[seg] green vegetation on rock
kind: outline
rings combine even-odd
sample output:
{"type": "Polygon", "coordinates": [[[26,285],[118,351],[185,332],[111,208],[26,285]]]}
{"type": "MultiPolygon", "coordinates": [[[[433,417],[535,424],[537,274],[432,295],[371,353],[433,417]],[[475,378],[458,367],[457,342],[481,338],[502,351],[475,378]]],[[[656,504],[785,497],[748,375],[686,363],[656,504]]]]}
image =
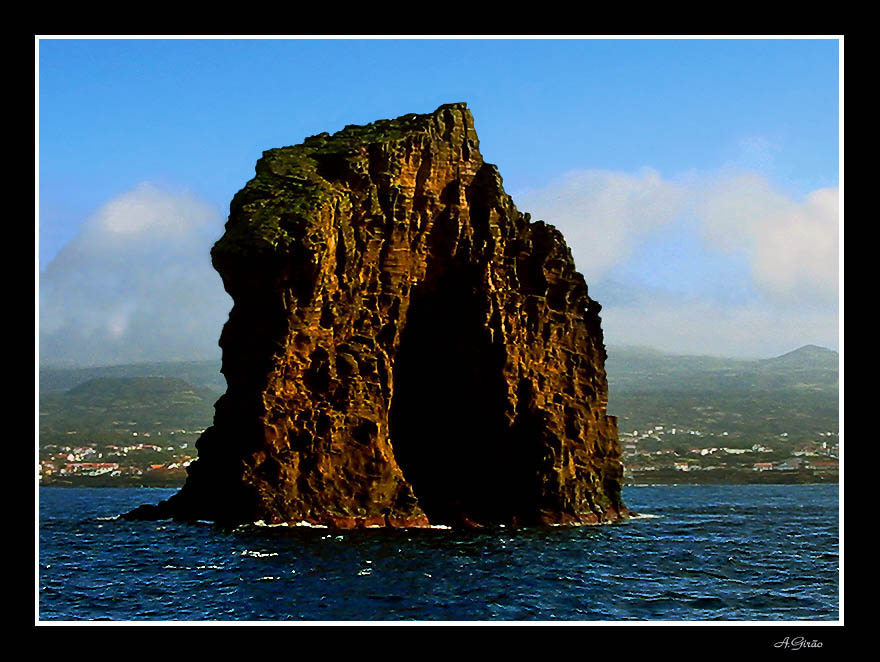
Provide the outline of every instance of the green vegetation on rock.
{"type": "MultiPolygon", "coordinates": [[[[319,260],[325,248],[316,237],[310,236],[310,225],[321,211],[345,203],[345,179],[366,174],[370,166],[370,154],[375,148],[393,150],[397,141],[430,133],[436,117],[434,113],[409,115],[392,120],[383,120],[365,125],[350,125],[332,135],[325,133],[306,138],[302,144],[267,150],[257,164],[254,178],[233,198],[225,234],[215,245],[212,251],[214,256],[275,252],[284,253],[297,246],[305,249],[319,260]]],[[[440,109],[466,109],[465,104],[448,104],[440,109]]],[[[393,166],[397,159],[383,159],[386,166],[393,166]]]]}

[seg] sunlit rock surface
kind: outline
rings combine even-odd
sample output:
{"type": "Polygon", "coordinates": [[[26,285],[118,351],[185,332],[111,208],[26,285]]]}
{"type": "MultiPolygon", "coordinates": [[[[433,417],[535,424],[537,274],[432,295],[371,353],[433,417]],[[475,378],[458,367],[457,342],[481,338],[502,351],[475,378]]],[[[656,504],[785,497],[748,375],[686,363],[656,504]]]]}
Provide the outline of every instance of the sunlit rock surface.
{"type": "Polygon", "coordinates": [[[214,424],[202,436],[184,488],[169,500],[128,513],[129,518],[320,524],[338,527],[509,524],[582,524],[612,521],[628,515],[620,497],[622,470],[615,418],[607,415],[606,355],[598,312],[560,232],[519,212],[505,191],[496,167],[483,161],[471,113],[464,104],[450,104],[424,115],[411,115],[307,138],[302,145],[268,150],[257,163],[255,176],[233,199],[224,236],[214,246],[211,258],[235,304],[220,338],[228,390],[217,403],[214,424]]]}

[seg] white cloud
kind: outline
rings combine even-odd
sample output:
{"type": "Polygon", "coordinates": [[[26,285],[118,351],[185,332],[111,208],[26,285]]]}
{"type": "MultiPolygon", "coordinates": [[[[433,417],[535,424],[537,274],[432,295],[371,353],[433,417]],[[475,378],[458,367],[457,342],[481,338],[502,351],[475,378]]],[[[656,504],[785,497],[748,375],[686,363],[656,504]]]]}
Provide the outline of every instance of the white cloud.
{"type": "Polygon", "coordinates": [[[514,196],[519,208],[558,227],[571,247],[576,263],[589,283],[599,280],[631,255],[634,248],[662,230],[665,225],[685,211],[694,216],[709,250],[744,253],[749,261],[755,285],[772,299],[836,298],[838,291],[838,192],[836,188],[818,189],[799,201],[774,189],[766,177],[748,172],[697,177],[679,182],[661,178],[654,170],[645,170],[638,175],[596,170],[570,173],[543,189],[526,191],[514,196]]]}
{"type": "MultiPolygon", "coordinates": [[[[675,352],[741,356],[771,356],[810,343],[833,347],[838,345],[838,189],[817,189],[801,199],[779,192],[763,175],[740,171],[708,175],[692,174],[676,181],[665,179],[648,169],[637,175],[601,171],[573,172],[545,189],[514,195],[518,208],[559,227],[594,295],[608,283],[612,295],[602,312],[606,343],[648,345],[675,352]],[[620,288],[608,281],[615,266],[624,264],[637,247],[672,238],[685,227],[695,228],[697,250],[703,250],[705,259],[684,261],[695,272],[684,276],[694,282],[718,282],[718,277],[735,278],[737,274],[723,270],[713,275],[696,270],[694,264],[710,269],[714,258],[726,253],[744,257],[740,282],[730,282],[730,291],[756,292],[749,300],[732,304],[707,287],[702,295],[683,296],[638,286],[620,288]],[[687,219],[686,225],[670,222],[677,218],[687,219]]],[[[629,262],[625,273],[636,274],[645,266],[629,262]]]]}
{"type": "Polygon", "coordinates": [[[211,358],[219,356],[217,341],[231,303],[210,263],[209,248],[222,231],[222,219],[216,210],[189,194],[172,193],[144,183],[133,190],[112,199],[87,220],[78,236],[64,246],[40,276],[40,359],[42,363],[106,364],[136,361],[211,358]]]}
{"type": "Polygon", "coordinates": [[[724,251],[743,251],[748,255],[755,284],[770,298],[780,300],[820,298],[833,301],[838,295],[839,249],[838,234],[838,192],[836,188],[820,189],[812,192],[801,202],[773,190],[766,179],[757,175],[745,173],[712,181],[695,196],[695,212],[702,221],[703,233],[710,245],[724,251]]]}
{"type": "Polygon", "coordinates": [[[694,217],[709,251],[740,252],[748,259],[754,284],[771,300],[836,299],[838,292],[838,191],[835,187],[813,191],[801,201],[775,190],[765,176],[745,172],[708,176],[698,176],[679,182],[661,178],[657,172],[647,169],[638,175],[601,171],[573,172],[543,189],[524,192],[514,197],[519,208],[558,227],[571,247],[577,266],[589,283],[597,281],[632,254],[635,247],[661,232],[664,226],[685,211],[694,217]]]}
{"type": "MultiPolygon", "coordinates": [[[[607,344],[642,344],[677,352],[757,356],[784,352],[803,344],[837,346],[838,190],[821,188],[799,201],[774,189],[765,177],[744,173],[671,181],[648,169],[636,175],[603,171],[573,172],[546,188],[514,195],[518,208],[560,228],[592,293],[604,306],[602,315],[607,344]],[[711,256],[729,251],[746,257],[743,277],[760,294],[755,300],[733,306],[707,295],[700,299],[635,288],[605,301],[600,294],[611,269],[627,260],[640,245],[658,238],[684,214],[693,218],[709,259],[689,263],[711,266],[711,256]]],[[[108,202],[87,221],[79,235],[66,245],[40,276],[40,362],[96,364],[220,357],[217,342],[231,303],[210,263],[210,246],[223,231],[220,213],[189,194],[173,194],[146,183],[108,202]]]]}
{"type": "Polygon", "coordinates": [[[572,172],[544,189],[525,191],[514,196],[518,209],[531,214],[534,220],[543,220],[557,227],[563,234],[572,250],[577,267],[589,282],[598,279],[612,267],[628,257],[637,243],[650,233],[676,217],[685,207],[685,191],[677,184],[662,179],[656,171],[646,169],[637,175],[597,170],[572,172]]]}
{"type": "Polygon", "coordinates": [[[174,195],[161,190],[150,183],[143,183],[134,190],[110,201],[88,222],[87,231],[93,241],[104,239],[110,242],[144,240],[180,240],[187,241],[194,230],[210,221],[214,215],[213,210],[204,203],[185,195],[174,195]]]}

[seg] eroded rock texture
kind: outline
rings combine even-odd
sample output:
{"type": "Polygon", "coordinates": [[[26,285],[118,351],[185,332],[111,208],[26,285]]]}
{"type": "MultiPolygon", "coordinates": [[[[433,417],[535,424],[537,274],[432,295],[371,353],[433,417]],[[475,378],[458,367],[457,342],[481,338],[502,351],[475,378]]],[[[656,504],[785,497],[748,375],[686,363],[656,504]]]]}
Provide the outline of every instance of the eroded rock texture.
{"type": "Polygon", "coordinates": [[[226,522],[311,522],[343,527],[489,523],[570,524],[611,521],[627,515],[619,494],[622,471],[615,418],[607,415],[606,357],[597,303],[591,300],[560,232],[517,211],[495,166],[483,162],[471,114],[465,104],[450,104],[426,115],[412,115],[311,137],[300,145],[266,151],[257,164],[255,176],[233,199],[225,234],[212,249],[213,263],[235,303],[220,339],[228,391],[217,403],[214,425],[202,435],[185,487],[168,501],[136,510],[130,517],[198,519],[226,522]]]}

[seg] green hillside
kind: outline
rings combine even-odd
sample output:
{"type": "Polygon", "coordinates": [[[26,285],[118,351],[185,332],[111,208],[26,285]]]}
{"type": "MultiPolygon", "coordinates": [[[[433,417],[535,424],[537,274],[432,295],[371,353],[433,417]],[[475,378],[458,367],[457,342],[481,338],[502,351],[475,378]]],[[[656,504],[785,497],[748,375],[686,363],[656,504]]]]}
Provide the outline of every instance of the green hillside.
{"type": "Polygon", "coordinates": [[[220,361],[199,361],[144,363],[84,368],[39,367],[39,389],[41,394],[67,390],[77,385],[96,378],[165,377],[181,379],[197,387],[214,391],[218,396],[226,391],[226,382],[220,371],[220,361]]]}
{"type": "MultiPolygon", "coordinates": [[[[606,367],[609,379],[609,413],[618,417],[621,433],[655,426],[700,431],[701,436],[677,436],[676,441],[692,446],[709,445],[722,439],[727,446],[745,446],[781,438],[788,444],[815,439],[818,432],[838,431],[838,352],[813,346],[807,346],[773,359],[754,361],[709,357],[672,355],[645,348],[609,347],[606,367]]],[[[214,403],[226,387],[217,361],[142,364],[82,369],[40,369],[40,443],[71,442],[71,433],[109,441],[145,431],[202,430],[212,423],[214,403]]],[[[664,444],[673,438],[666,434],[664,444]]]]}
{"type": "MultiPolygon", "coordinates": [[[[813,346],[806,346],[777,358],[755,361],[693,356],[678,356],[640,348],[609,347],[606,366],[609,380],[609,413],[618,416],[620,432],[645,429],[659,424],[671,428],[698,430],[711,437],[724,437],[729,446],[746,445],[782,438],[791,443],[815,439],[817,432],[838,431],[839,354],[834,351],[813,346]]],[[[698,444],[693,437],[682,439],[682,443],[698,444]]]]}
{"type": "Polygon", "coordinates": [[[173,377],[114,377],[103,376],[90,379],[62,392],[40,393],[40,439],[42,444],[74,441],[73,434],[79,438],[96,437],[104,441],[129,438],[135,433],[167,433],[180,430],[201,430],[209,426],[213,418],[213,405],[219,396],[215,391],[195,387],[181,379],[173,377]]]}

